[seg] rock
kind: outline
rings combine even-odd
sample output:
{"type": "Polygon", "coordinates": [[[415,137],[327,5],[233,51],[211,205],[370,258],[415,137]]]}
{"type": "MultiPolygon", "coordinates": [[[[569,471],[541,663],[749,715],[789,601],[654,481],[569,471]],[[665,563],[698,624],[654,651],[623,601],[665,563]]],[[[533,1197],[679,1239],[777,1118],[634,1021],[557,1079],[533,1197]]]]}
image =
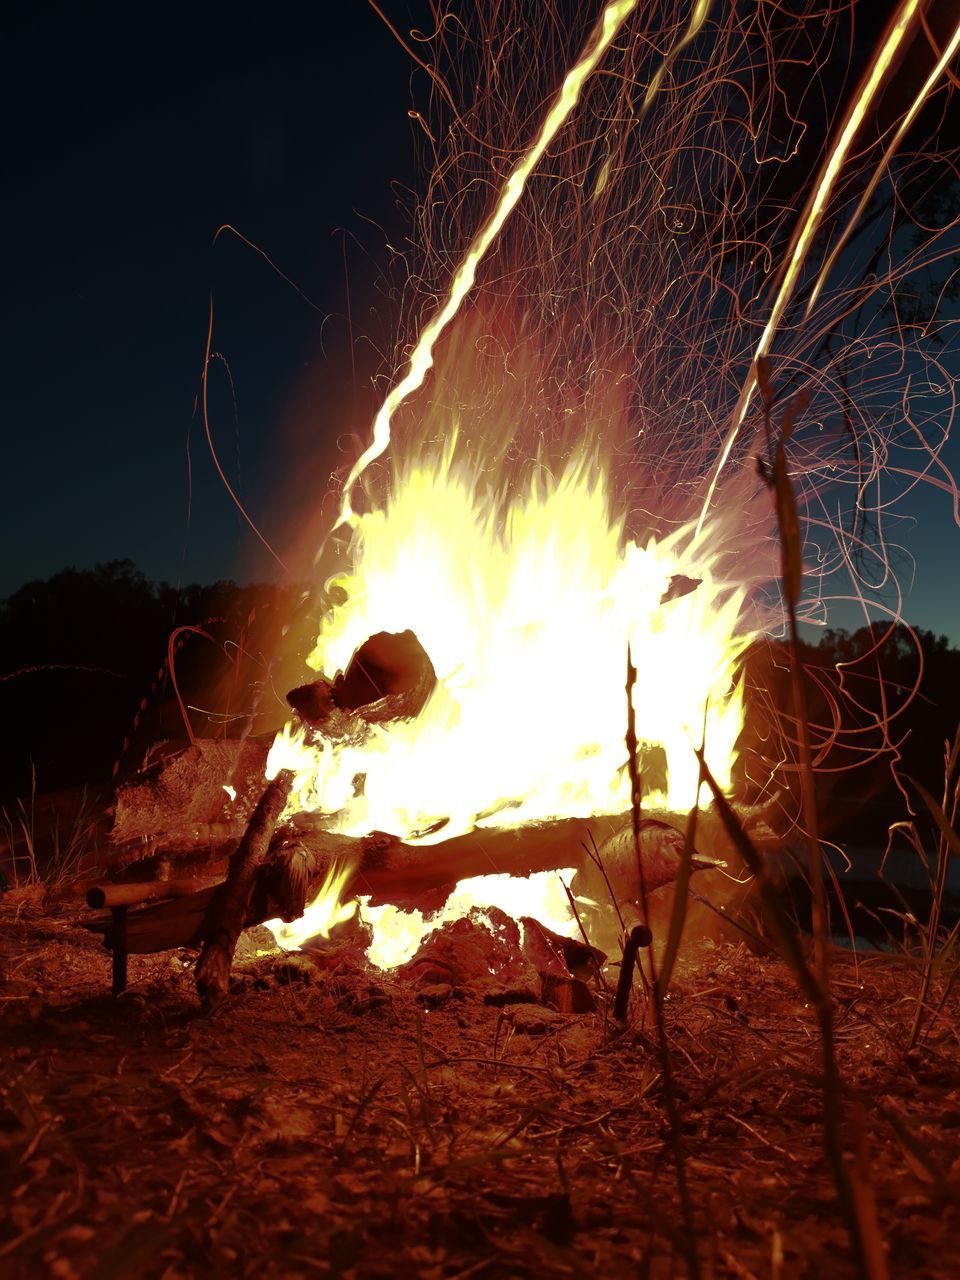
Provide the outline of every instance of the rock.
{"type": "Polygon", "coordinates": [[[359,1016],[376,1010],[390,1003],[389,997],[383,989],[374,984],[367,984],[365,988],[346,992],[337,1000],[336,1006],[340,1011],[359,1016]]]}
{"type": "Polygon", "coordinates": [[[485,991],[482,998],[485,1005],[496,1007],[504,1007],[509,1005],[538,1003],[539,997],[539,991],[533,986],[526,987],[496,987],[485,991]]]}
{"type": "Polygon", "coordinates": [[[414,957],[397,971],[397,975],[422,984],[448,983],[458,988],[468,985],[483,996],[492,991],[539,989],[538,973],[520,951],[520,932],[517,923],[496,907],[482,911],[474,910],[467,916],[445,925],[428,936],[414,957]]]}
{"type": "Polygon", "coordinates": [[[420,987],[416,995],[417,1002],[431,1008],[439,1007],[453,996],[454,987],[448,983],[434,983],[420,987]]]}
{"type": "Polygon", "coordinates": [[[523,953],[541,974],[552,973],[560,978],[570,975],[587,980],[593,978],[606,961],[607,954],[595,947],[589,946],[580,939],[557,934],[531,917],[522,917],[520,923],[523,928],[523,953]]]}
{"type": "Polygon", "coordinates": [[[507,1015],[517,1034],[524,1034],[536,1036],[543,1035],[563,1022],[563,1018],[556,1010],[540,1005],[528,1005],[524,1004],[513,1007],[507,1015]]]}

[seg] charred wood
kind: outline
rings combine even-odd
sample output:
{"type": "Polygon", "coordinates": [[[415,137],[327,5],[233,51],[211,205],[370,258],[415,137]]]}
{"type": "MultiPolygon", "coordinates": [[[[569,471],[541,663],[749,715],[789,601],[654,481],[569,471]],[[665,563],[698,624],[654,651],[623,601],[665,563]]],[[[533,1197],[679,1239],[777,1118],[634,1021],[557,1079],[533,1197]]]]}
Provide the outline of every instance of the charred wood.
{"type": "Polygon", "coordinates": [[[272,835],[288,798],[294,779],[292,771],[284,770],[268,785],[254,811],[242,841],[231,858],[226,880],[215,889],[203,922],[204,943],[196,970],[196,985],[202,1000],[208,1006],[217,1003],[227,992],[234,951],[240,934],[246,926],[248,909],[256,872],[268,852],[272,835]]]}
{"type": "Polygon", "coordinates": [[[186,749],[147,768],[135,780],[117,790],[111,836],[115,851],[112,861],[118,866],[152,855],[161,844],[168,850],[193,847],[199,842],[241,836],[262,790],[264,770],[271,739],[248,739],[244,742],[198,740],[186,749]]]}
{"type": "Polygon", "coordinates": [[[357,650],[343,675],[334,681],[334,691],[340,705],[359,714],[370,722],[381,722],[398,718],[412,718],[419,714],[436,685],[436,675],[431,661],[413,631],[407,630],[400,633],[378,633],[371,637],[357,650]]]}
{"type": "Polygon", "coordinates": [[[345,670],[331,681],[323,678],[292,690],[286,700],[305,722],[328,738],[341,739],[363,736],[369,725],[418,716],[436,685],[436,675],[431,661],[412,630],[399,633],[378,633],[368,639],[356,652],[345,670]]]}
{"type": "Polygon", "coordinates": [[[352,712],[343,708],[336,702],[332,682],[321,676],[317,680],[290,690],[286,696],[287,702],[305,724],[328,739],[335,741],[362,740],[369,728],[361,718],[352,712]]]}

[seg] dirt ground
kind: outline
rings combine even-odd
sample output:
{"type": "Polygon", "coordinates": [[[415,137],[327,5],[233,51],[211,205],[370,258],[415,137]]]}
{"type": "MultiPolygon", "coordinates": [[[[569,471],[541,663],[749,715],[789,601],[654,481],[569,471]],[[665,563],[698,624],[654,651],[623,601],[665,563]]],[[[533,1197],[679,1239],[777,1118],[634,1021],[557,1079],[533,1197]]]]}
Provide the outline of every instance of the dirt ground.
{"type": "MultiPolygon", "coordinates": [[[[567,1017],[535,1005],[490,1006],[471,989],[432,993],[352,963],[333,970],[256,952],[265,934],[247,934],[233,994],[212,1016],[200,1016],[188,952],[130,958],[130,991],[116,1000],[109,992],[109,958],[66,906],[51,913],[39,890],[0,898],[0,1178],[0,1273],[7,1277],[255,1277],[684,1276],[682,1228],[655,1040],[649,1018],[622,1029],[601,1012],[567,1017]]],[[[842,1277],[853,1275],[847,1238],[821,1148],[816,1081],[817,1040],[812,1019],[782,964],[741,944],[700,942],[690,946],[666,1007],[703,1276],[842,1277]]],[[[951,995],[920,1051],[904,1053],[918,975],[903,959],[838,957],[835,972],[839,1053],[863,1166],[874,1191],[891,1276],[945,1278],[960,1275],[960,1085],[956,995],[951,995]]]]}

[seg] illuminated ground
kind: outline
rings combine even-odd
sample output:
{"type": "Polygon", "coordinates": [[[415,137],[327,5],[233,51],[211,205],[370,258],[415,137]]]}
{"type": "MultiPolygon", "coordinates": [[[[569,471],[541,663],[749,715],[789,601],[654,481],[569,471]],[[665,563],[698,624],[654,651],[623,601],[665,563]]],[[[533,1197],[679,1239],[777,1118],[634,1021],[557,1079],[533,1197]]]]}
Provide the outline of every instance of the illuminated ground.
{"type": "MultiPolygon", "coordinates": [[[[564,1018],[529,1005],[498,1010],[465,992],[430,1010],[390,977],[259,959],[241,966],[236,992],[214,1018],[199,1019],[187,954],[132,959],[130,993],[116,1002],[108,995],[108,957],[64,915],[43,916],[37,896],[3,897],[0,1102],[0,1269],[9,1277],[345,1276],[671,1276],[685,1274],[677,1246],[679,1221],[654,1045],[637,1027],[621,1034],[598,1015],[564,1018]]],[[[727,944],[701,944],[677,978],[668,1011],[703,1272],[719,1276],[845,1276],[854,1274],[818,1136],[814,1029],[779,962],[727,944]]],[[[902,1054],[916,976],[889,956],[854,965],[848,956],[837,963],[838,1041],[843,1078],[863,1096],[864,1166],[874,1185],[892,1276],[956,1276],[957,1130],[960,1120],[955,993],[919,1054],[902,1054]]]]}

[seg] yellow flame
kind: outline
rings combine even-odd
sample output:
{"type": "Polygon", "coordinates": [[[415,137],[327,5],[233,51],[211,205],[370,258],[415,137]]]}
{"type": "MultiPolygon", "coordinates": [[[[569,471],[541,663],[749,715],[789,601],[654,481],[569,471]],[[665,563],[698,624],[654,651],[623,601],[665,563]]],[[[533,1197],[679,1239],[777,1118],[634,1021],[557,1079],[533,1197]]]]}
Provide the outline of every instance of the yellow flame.
{"type": "Polygon", "coordinates": [[[274,918],[264,922],[281,948],[288,951],[298,950],[309,939],[317,937],[327,938],[335,926],[351,919],[358,909],[356,900],[341,901],[345,885],[351,874],[350,865],[338,865],[335,861],[328,869],[317,895],[307,907],[302,917],[291,923],[274,918]]]}
{"type": "Polygon", "coordinates": [[[358,908],[361,920],[372,928],[372,940],[365,954],[369,962],[383,970],[393,969],[411,960],[425,940],[434,932],[476,910],[481,923],[493,927],[483,913],[495,906],[517,919],[523,916],[533,917],[557,934],[576,937],[578,928],[563,886],[575,875],[575,867],[554,872],[538,872],[524,878],[503,874],[467,878],[459,882],[441,909],[427,916],[418,909],[407,911],[390,904],[373,906],[364,898],[340,906],[337,901],[346,881],[343,873],[330,877],[301,920],[289,925],[275,919],[265,922],[281,949],[293,952],[314,936],[327,937],[334,924],[352,917],[358,908]]]}
{"type": "Polygon", "coordinates": [[[649,799],[683,811],[695,801],[698,772],[690,741],[699,741],[707,711],[708,763],[722,785],[728,786],[743,715],[737,662],[749,637],[737,633],[745,591],[723,582],[710,536],[694,540],[688,527],[663,540],[640,543],[624,536],[624,519],[612,514],[605,470],[593,459],[579,455],[556,477],[540,469],[517,495],[482,491],[477,472],[454,456],[453,445],[434,461],[406,465],[384,507],[359,517],[351,544],[352,568],[340,579],[349,597],[324,624],[309,662],[329,676],[345,668],[358,647],[374,633],[414,630],[437,671],[437,687],[417,719],[371,727],[365,741],[319,742],[291,724],[276,738],[268,768],[292,768],[296,776],[288,811],[319,810],[331,816],[331,830],[361,836],[380,829],[410,840],[442,823],[425,841],[446,839],[479,826],[512,826],[535,820],[627,812],[630,806],[624,742],[624,675],[628,641],[639,673],[634,696],[639,741],[662,749],[659,786],[651,770],[649,799]],[[674,574],[701,581],[688,595],[666,601],[674,574]]]}
{"type": "Polygon", "coordinates": [[[510,214],[522,196],[530,176],[577,104],[583,87],[627,18],[636,6],[637,0],[613,0],[605,8],[583,54],[566,76],[535,141],[509,176],[493,212],[477,233],[457,271],[444,305],[426,325],[413,350],[405,376],[391,389],[374,421],[372,443],[353,466],[345,485],[338,525],[353,524],[355,518],[350,501],[353,486],[369,465],[383,454],[390,442],[391,422],[394,412],[423,382],[433,363],[433,353],[436,342],[456,315],[473,286],[480,263],[499,235],[510,214]]]}

